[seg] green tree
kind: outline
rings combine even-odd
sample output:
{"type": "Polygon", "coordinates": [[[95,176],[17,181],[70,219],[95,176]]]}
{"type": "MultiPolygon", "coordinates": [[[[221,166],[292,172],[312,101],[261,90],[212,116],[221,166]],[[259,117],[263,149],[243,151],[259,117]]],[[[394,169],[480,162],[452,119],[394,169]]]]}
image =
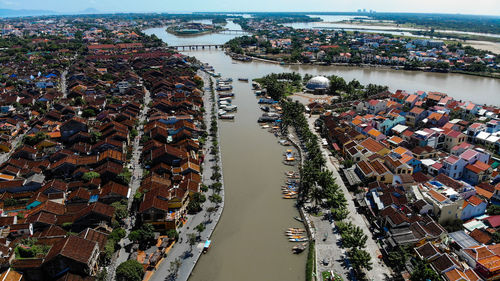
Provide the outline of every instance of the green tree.
{"type": "Polygon", "coordinates": [[[205,229],[206,228],[204,224],[202,223],[198,224],[195,228],[195,229],[198,233],[198,237],[199,236],[201,235],[201,231],[202,233],[205,229]]]}
{"type": "Polygon", "coordinates": [[[127,204],[125,204],[119,201],[115,202],[114,202],[110,205],[113,206],[115,209],[115,218],[120,221],[127,217],[129,215],[128,212],[128,208],[127,204]]]}
{"type": "Polygon", "coordinates": [[[96,114],[94,110],[89,108],[84,110],[83,109],[82,116],[83,117],[85,118],[92,117],[96,116],[96,114]]]}
{"type": "Polygon", "coordinates": [[[347,254],[352,265],[352,266],[358,270],[362,269],[371,270],[373,265],[371,261],[371,257],[369,253],[363,249],[353,248],[348,251],[347,254]]]}
{"type": "Polygon", "coordinates": [[[133,241],[139,243],[140,248],[145,248],[152,242],[153,242],[155,236],[154,233],[154,227],[150,224],[144,224],[138,229],[134,230],[129,233],[128,238],[133,241]]]}
{"type": "Polygon", "coordinates": [[[92,180],[92,179],[99,178],[100,176],[100,174],[96,172],[92,171],[88,172],[87,172],[83,174],[82,179],[86,182],[88,182],[92,180]]]}
{"type": "Polygon", "coordinates": [[[429,265],[421,261],[420,260],[412,273],[411,272],[410,280],[413,281],[421,281],[430,280],[434,281],[437,280],[441,280],[435,271],[429,267],[429,265]]]}
{"type": "Polygon", "coordinates": [[[179,233],[174,229],[170,229],[172,230],[167,231],[167,233],[166,233],[168,237],[175,240],[176,242],[179,238],[179,233]]]}
{"type": "Polygon", "coordinates": [[[192,251],[193,246],[196,244],[197,238],[196,234],[194,233],[189,233],[188,236],[188,242],[190,246],[190,251],[192,251]]]}
{"type": "Polygon", "coordinates": [[[119,281],[142,281],[142,279],[144,275],[144,270],[141,264],[137,261],[133,259],[124,262],[119,265],[116,270],[116,279],[119,281]]]}
{"type": "Polygon", "coordinates": [[[490,215],[500,215],[500,206],[494,204],[490,204],[487,208],[487,214],[490,215]]]}

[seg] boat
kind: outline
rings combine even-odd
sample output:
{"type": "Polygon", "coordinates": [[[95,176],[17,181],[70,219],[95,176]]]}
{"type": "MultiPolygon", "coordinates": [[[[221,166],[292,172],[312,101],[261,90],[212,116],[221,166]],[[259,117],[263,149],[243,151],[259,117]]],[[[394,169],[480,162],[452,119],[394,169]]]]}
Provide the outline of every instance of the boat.
{"type": "Polygon", "coordinates": [[[218,85],[216,88],[217,91],[229,91],[233,89],[232,85],[218,85]]]}
{"type": "Polygon", "coordinates": [[[289,241],[292,242],[304,242],[308,241],[308,238],[290,238],[289,241]]]}
{"type": "Polygon", "coordinates": [[[281,198],[286,199],[296,199],[297,197],[297,195],[285,195],[281,198]]]}
{"type": "Polygon", "coordinates": [[[297,216],[295,217],[294,218],[294,219],[300,222],[303,222],[303,219],[297,216]]]}
{"type": "Polygon", "coordinates": [[[206,240],[204,244],[203,251],[201,252],[205,253],[207,252],[211,245],[211,240],[206,240]]]}
{"type": "Polygon", "coordinates": [[[228,112],[233,112],[237,110],[237,106],[236,105],[229,104],[221,106],[222,108],[228,112]]]}
{"type": "Polygon", "coordinates": [[[250,80],[247,78],[238,78],[239,81],[247,82],[250,80]]]}
{"type": "Polygon", "coordinates": [[[221,109],[218,110],[218,115],[223,115],[227,113],[225,110],[221,109]]]}
{"type": "Polygon", "coordinates": [[[219,95],[219,102],[226,101],[230,103],[232,101],[231,97],[222,97],[222,99],[219,95]]]}
{"type": "Polygon", "coordinates": [[[256,91],[255,94],[257,96],[262,96],[266,94],[262,91],[256,91]]]}
{"type": "Polygon", "coordinates": [[[234,97],[234,93],[219,93],[219,98],[234,97]]]}
{"type": "Polygon", "coordinates": [[[294,161],[285,161],[284,159],[283,163],[284,165],[291,166],[295,166],[296,164],[296,162],[294,161]]]}
{"type": "Polygon", "coordinates": [[[261,87],[260,83],[254,81],[253,83],[252,81],[252,85],[253,89],[257,89],[255,90],[261,89],[261,87]]]}
{"type": "Polygon", "coordinates": [[[231,78],[226,78],[224,79],[220,78],[222,79],[217,79],[216,82],[219,83],[229,83],[233,82],[233,79],[231,78]]]}
{"type": "Polygon", "coordinates": [[[220,119],[227,119],[231,120],[235,118],[236,117],[232,114],[222,114],[224,115],[220,115],[219,118],[220,119]]]}
{"type": "Polygon", "coordinates": [[[287,228],[287,231],[306,231],[306,229],[302,228],[287,228]]]}
{"type": "Polygon", "coordinates": [[[269,112],[270,110],[271,109],[267,106],[261,106],[260,109],[265,112],[269,112]]]}
{"type": "Polygon", "coordinates": [[[304,251],[307,247],[307,243],[302,243],[302,244],[294,246],[292,249],[292,251],[294,254],[298,254],[304,251]]]}
{"type": "Polygon", "coordinates": [[[290,238],[297,239],[305,238],[305,236],[303,235],[286,235],[290,238]]]}

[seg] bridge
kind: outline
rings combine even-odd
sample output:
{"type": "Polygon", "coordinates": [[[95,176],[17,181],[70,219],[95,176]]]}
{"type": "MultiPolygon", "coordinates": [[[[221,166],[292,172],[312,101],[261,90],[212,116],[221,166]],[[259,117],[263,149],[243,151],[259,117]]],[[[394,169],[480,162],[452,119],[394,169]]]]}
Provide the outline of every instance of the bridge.
{"type": "Polygon", "coordinates": [[[212,47],[215,49],[223,48],[223,45],[219,44],[196,44],[192,45],[177,45],[169,46],[167,47],[172,48],[178,50],[194,50],[203,49],[201,50],[207,49],[211,49],[212,47]]]}
{"type": "Polygon", "coordinates": [[[234,30],[226,29],[224,30],[219,31],[216,33],[229,34],[246,34],[249,33],[243,30],[234,30]]]}

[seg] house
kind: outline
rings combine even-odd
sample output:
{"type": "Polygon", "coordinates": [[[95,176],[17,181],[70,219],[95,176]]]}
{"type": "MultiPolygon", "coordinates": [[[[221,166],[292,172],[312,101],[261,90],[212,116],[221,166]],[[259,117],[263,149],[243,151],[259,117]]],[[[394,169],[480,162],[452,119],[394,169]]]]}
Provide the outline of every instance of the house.
{"type": "Polygon", "coordinates": [[[476,196],[472,196],[470,197],[464,201],[462,208],[462,212],[461,217],[460,219],[465,221],[472,218],[483,215],[486,211],[487,203],[486,201],[482,200],[476,196]]]}
{"type": "Polygon", "coordinates": [[[489,245],[475,246],[468,248],[464,249],[465,259],[470,266],[485,280],[497,280],[500,276],[500,243],[495,245],[489,245]]]}
{"type": "Polygon", "coordinates": [[[87,132],[88,128],[87,127],[86,120],[78,117],[74,117],[62,124],[60,128],[61,137],[63,141],[70,139],[68,138],[79,132],[87,132]]]}
{"type": "Polygon", "coordinates": [[[406,116],[406,125],[411,126],[409,127],[414,127],[419,123],[425,118],[427,117],[427,112],[425,109],[418,107],[413,107],[408,113],[406,116]]]}
{"type": "Polygon", "coordinates": [[[55,277],[67,271],[69,271],[74,274],[94,276],[97,272],[98,268],[99,246],[97,242],[85,239],[78,236],[72,235],[59,241],[54,244],[46,255],[43,265],[43,269],[47,274],[48,276],[55,277]]]}
{"type": "Polygon", "coordinates": [[[458,179],[462,178],[465,166],[467,165],[467,162],[461,158],[458,157],[453,155],[451,155],[444,159],[442,163],[442,172],[448,176],[449,177],[454,179],[458,179]]]}
{"type": "Polygon", "coordinates": [[[452,148],[466,141],[467,138],[466,135],[458,131],[450,130],[445,133],[444,132],[445,137],[444,142],[444,149],[450,153],[452,148]]]}
{"type": "Polygon", "coordinates": [[[490,178],[492,171],[491,166],[485,163],[480,161],[477,161],[473,164],[469,164],[465,166],[464,173],[463,177],[465,181],[473,185],[477,185],[478,183],[486,181],[490,178]]]}

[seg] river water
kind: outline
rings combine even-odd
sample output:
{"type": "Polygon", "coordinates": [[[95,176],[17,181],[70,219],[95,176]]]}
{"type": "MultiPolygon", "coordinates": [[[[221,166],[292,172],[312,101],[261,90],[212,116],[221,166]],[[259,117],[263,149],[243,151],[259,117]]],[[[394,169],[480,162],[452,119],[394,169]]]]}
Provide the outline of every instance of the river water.
{"type": "MultiPolygon", "coordinates": [[[[211,241],[213,246],[207,254],[201,257],[190,280],[195,281],[272,280],[303,281],[305,274],[305,262],[306,254],[296,255],[291,254],[292,243],[287,242],[282,232],[288,227],[297,227],[301,225],[292,218],[298,214],[291,200],[282,200],[280,187],[283,183],[284,172],[290,169],[281,163],[285,148],[279,145],[276,138],[258,125],[256,121],[261,113],[249,83],[237,81],[240,77],[254,79],[270,73],[289,72],[294,71],[302,74],[323,75],[335,74],[348,80],[357,79],[364,84],[372,83],[386,85],[392,90],[404,89],[409,92],[419,90],[444,92],[458,99],[472,100],[478,103],[500,104],[500,79],[485,78],[455,74],[447,74],[399,71],[384,69],[331,66],[295,65],[281,65],[256,61],[248,63],[234,61],[221,51],[214,49],[183,52],[188,55],[197,57],[200,61],[208,63],[225,77],[233,78],[234,91],[236,95],[233,104],[239,105],[235,121],[220,122],[222,159],[225,184],[225,209],[211,241]]],[[[221,44],[237,35],[215,34],[187,37],[178,37],[167,33],[164,28],[155,28],[144,31],[148,34],[155,34],[170,45],[195,44],[221,44]]],[[[227,27],[234,30],[238,26],[230,22],[227,27]]]]}

